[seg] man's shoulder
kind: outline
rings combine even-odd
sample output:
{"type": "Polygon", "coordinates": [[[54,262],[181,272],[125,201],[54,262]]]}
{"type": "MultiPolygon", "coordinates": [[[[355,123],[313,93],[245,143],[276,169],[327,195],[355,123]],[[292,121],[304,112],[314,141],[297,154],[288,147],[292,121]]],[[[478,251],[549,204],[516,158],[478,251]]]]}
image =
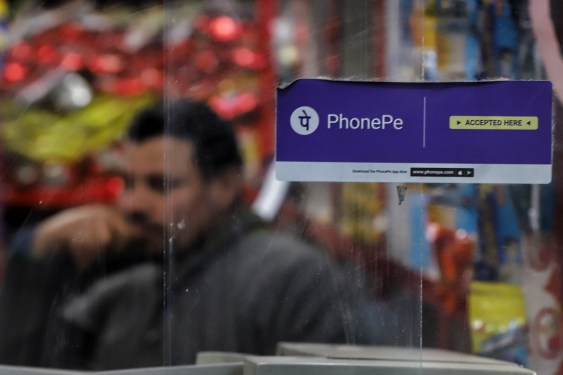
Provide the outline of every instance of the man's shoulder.
{"type": "Polygon", "coordinates": [[[244,235],[237,245],[241,247],[255,246],[259,248],[262,247],[265,253],[272,253],[274,254],[280,252],[289,255],[307,255],[314,254],[318,255],[322,253],[322,249],[319,248],[308,242],[304,239],[287,232],[279,231],[269,228],[260,228],[249,232],[244,235]]]}
{"type": "Polygon", "coordinates": [[[272,229],[264,228],[260,228],[249,232],[243,236],[241,238],[234,247],[234,252],[241,261],[256,264],[262,267],[270,266],[279,269],[283,269],[287,270],[288,268],[314,265],[316,267],[323,267],[328,266],[332,263],[326,251],[290,233],[277,231],[272,229]]]}

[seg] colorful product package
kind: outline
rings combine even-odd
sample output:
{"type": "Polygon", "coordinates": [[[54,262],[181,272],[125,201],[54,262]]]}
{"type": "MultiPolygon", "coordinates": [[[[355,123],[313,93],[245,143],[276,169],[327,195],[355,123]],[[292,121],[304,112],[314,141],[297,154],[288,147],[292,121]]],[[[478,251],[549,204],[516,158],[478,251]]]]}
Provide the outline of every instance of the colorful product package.
{"type": "Polygon", "coordinates": [[[471,282],[468,307],[469,311],[469,320],[471,329],[472,351],[476,354],[517,363],[526,367],[528,360],[527,329],[525,303],[524,296],[521,288],[515,285],[503,283],[479,282],[471,282]]]}

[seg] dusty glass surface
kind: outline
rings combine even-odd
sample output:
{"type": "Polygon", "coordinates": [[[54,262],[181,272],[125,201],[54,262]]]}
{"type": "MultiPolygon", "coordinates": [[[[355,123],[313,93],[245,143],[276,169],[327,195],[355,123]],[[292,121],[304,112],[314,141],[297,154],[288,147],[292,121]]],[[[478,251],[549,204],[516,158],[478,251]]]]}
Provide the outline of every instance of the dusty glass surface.
{"type": "Polygon", "coordinates": [[[560,215],[559,135],[561,99],[563,95],[562,8],[556,0],[277,0],[0,2],[3,55],[0,82],[1,189],[3,282],[0,288],[0,364],[94,370],[194,364],[198,352],[212,351],[275,354],[277,342],[333,343],[413,349],[415,354],[431,347],[513,362],[543,374],[559,374],[563,368],[561,344],[560,215]],[[551,184],[490,184],[346,182],[291,182],[275,180],[276,88],[301,78],[386,82],[474,82],[490,80],[550,80],[553,85],[553,175],[551,184]],[[139,120],[134,114],[154,103],[162,105],[139,120]],[[206,103],[206,110],[180,99],[206,103]],[[127,131],[132,120],[139,124],[133,133],[127,131]],[[230,138],[238,141],[241,162],[230,138]]]}

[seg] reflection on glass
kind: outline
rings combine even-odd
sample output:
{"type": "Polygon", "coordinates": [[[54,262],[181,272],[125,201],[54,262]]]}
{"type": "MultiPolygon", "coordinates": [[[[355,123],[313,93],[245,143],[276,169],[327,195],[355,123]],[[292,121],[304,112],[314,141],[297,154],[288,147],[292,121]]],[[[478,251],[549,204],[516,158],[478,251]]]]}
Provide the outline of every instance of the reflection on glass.
{"type": "MultiPolygon", "coordinates": [[[[6,364],[97,369],[193,364],[198,352],[211,350],[274,354],[279,341],[320,342],[445,349],[513,361],[543,374],[555,374],[561,369],[559,250],[559,142],[555,131],[553,183],[545,185],[518,185],[347,183],[276,183],[266,179],[275,159],[275,87],[305,77],[403,82],[552,79],[557,95],[561,86],[560,7],[556,1],[494,0],[346,0],[266,0],[159,2],[147,0],[135,4],[125,1],[0,1],[0,46],[3,50],[0,81],[1,195],[2,226],[0,235],[3,283],[0,289],[0,362],[6,364]],[[183,106],[201,108],[194,115],[183,106]],[[143,121],[150,133],[138,130],[143,121]]],[[[559,123],[559,101],[554,103],[555,124],[559,123]]]]}

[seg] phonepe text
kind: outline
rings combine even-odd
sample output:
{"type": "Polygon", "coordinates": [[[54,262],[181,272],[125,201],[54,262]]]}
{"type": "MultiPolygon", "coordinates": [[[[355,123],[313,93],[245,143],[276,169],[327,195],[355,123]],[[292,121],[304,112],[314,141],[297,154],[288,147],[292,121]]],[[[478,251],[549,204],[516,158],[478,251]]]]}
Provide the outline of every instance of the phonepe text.
{"type": "Polygon", "coordinates": [[[387,114],[381,115],[383,116],[370,118],[368,117],[347,117],[342,114],[334,114],[330,113],[327,118],[327,125],[328,129],[353,130],[363,129],[382,130],[388,129],[401,130],[403,129],[404,123],[402,118],[397,117],[387,114]]]}

